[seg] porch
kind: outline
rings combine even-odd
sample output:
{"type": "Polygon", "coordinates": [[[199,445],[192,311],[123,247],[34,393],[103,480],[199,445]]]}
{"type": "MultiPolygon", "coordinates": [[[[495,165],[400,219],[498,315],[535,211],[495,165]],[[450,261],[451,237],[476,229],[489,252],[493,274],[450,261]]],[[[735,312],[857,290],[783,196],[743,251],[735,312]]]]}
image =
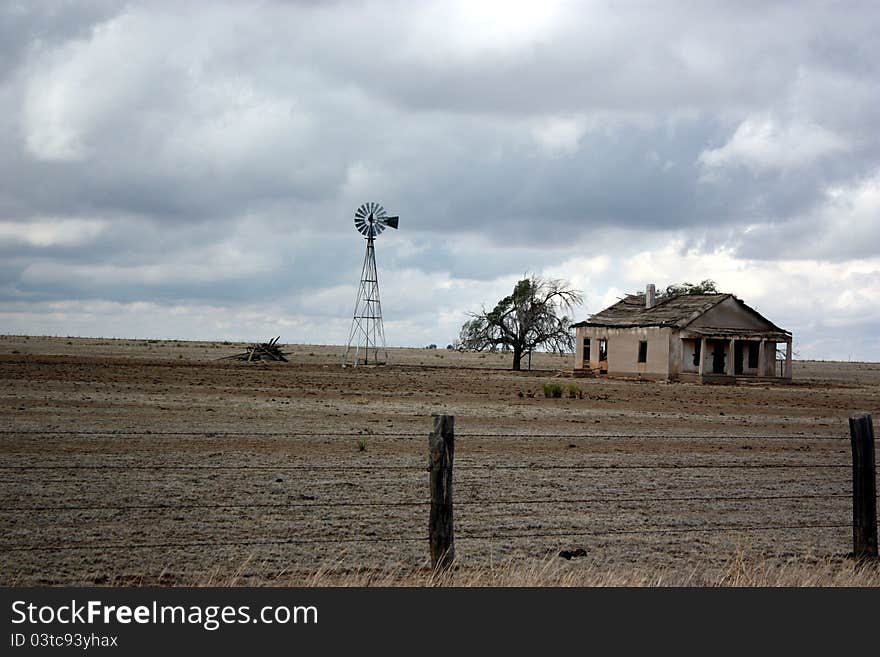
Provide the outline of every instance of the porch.
{"type": "Polygon", "coordinates": [[[734,383],[738,381],[787,380],[792,379],[792,336],[786,332],[771,332],[748,329],[706,329],[702,328],[681,332],[681,355],[680,380],[692,380],[704,383],[734,383]],[[780,346],[785,344],[783,357],[780,346]]]}

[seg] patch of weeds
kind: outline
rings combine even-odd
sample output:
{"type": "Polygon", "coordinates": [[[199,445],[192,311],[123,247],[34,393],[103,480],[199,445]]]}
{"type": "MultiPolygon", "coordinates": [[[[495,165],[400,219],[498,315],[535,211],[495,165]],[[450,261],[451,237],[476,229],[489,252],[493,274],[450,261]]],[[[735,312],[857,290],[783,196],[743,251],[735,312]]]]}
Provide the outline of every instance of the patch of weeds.
{"type": "Polygon", "coordinates": [[[564,388],[561,384],[557,383],[547,383],[542,386],[545,398],[561,398],[563,393],[564,388]]]}
{"type": "Polygon", "coordinates": [[[367,438],[363,436],[358,438],[357,443],[358,450],[361,452],[365,452],[367,447],[367,438]]]}
{"type": "Polygon", "coordinates": [[[583,399],[584,395],[583,391],[576,383],[572,383],[567,386],[567,391],[568,397],[574,399],[574,398],[583,399]]]}

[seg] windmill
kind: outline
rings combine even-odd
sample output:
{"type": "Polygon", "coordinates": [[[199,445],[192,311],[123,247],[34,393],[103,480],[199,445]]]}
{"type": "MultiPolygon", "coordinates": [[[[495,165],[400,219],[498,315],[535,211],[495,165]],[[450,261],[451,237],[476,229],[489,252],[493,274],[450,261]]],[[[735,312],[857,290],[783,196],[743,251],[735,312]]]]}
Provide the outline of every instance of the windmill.
{"type": "Polygon", "coordinates": [[[352,364],[382,364],[388,361],[382,318],[377,269],[375,258],[375,238],[384,231],[387,226],[397,230],[399,217],[395,216],[387,216],[385,209],[376,202],[367,202],[358,207],[354,217],[355,228],[365,237],[367,242],[360,283],[351,329],[343,361],[343,367],[349,363],[349,355],[354,345],[352,364]]]}

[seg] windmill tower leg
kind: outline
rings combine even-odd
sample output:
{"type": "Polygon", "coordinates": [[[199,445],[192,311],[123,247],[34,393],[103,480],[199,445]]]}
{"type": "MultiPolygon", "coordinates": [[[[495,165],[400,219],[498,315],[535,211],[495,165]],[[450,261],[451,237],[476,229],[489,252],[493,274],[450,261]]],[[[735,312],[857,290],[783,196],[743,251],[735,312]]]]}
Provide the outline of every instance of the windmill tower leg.
{"type": "Polygon", "coordinates": [[[378,275],[375,257],[374,239],[371,234],[367,239],[367,245],[349,338],[343,360],[343,365],[374,364],[387,364],[388,358],[385,340],[378,281],[378,275]],[[353,359],[349,359],[354,346],[353,359]]]}

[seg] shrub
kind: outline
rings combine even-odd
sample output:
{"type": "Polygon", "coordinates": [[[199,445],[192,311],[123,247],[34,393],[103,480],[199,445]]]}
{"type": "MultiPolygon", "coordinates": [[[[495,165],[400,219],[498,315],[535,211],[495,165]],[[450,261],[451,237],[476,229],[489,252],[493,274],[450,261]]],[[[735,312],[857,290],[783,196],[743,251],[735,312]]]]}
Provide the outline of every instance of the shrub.
{"type": "Polygon", "coordinates": [[[357,446],[359,451],[362,452],[366,451],[367,443],[367,438],[365,437],[359,437],[357,441],[357,446]]]}
{"type": "Polygon", "coordinates": [[[548,398],[561,398],[563,391],[563,386],[558,383],[548,383],[543,385],[544,396],[548,398]]]}
{"type": "Polygon", "coordinates": [[[576,383],[572,383],[567,386],[568,397],[574,399],[574,398],[583,399],[583,391],[576,383]]]}

